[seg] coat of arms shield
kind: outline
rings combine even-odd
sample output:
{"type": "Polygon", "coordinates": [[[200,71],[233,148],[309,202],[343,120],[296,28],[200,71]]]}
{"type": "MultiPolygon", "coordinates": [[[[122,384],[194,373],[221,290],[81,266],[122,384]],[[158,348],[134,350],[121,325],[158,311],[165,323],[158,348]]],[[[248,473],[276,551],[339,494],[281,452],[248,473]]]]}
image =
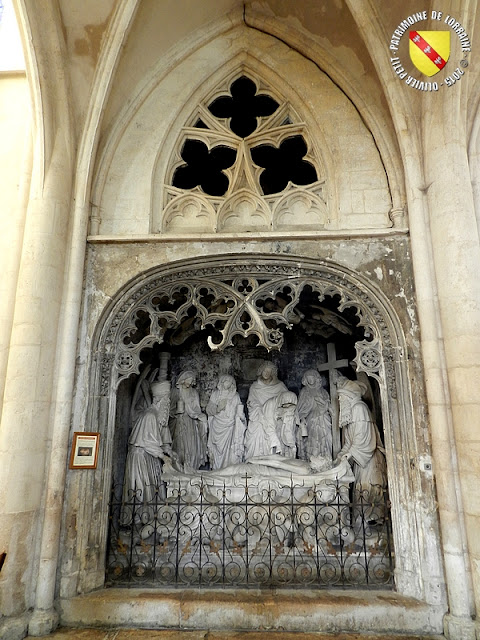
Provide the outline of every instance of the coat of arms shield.
{"type": "Polygon", "coordinates": [[[410,31],[409,38],[409,52],[411,60],[417,69],[423,74],[431,77],[445,67],[450,55],[450,31],[410,31]]]}

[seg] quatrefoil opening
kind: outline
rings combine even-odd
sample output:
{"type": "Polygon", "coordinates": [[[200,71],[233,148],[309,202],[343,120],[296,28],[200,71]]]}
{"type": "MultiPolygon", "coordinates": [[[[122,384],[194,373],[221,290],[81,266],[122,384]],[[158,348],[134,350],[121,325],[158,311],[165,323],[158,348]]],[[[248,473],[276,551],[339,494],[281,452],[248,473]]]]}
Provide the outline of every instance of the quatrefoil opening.
{"type": "Polygon", "coordinates": [[[304,139],[300,136],[292,136],[281,142],[278,148],[271,145],[261,145],[251,149],[251,156],[254,163],[258,166],[263,168],[259,181],[264,195],[278,193],[284,190],[290,182],[296,185],[308,185],[317,181],[317,173],[312,164],[303,159],[308,150],[304,139]]]}
{"type": "Polygon", "coordinates": [[[231,96],[222,96],[213,101],[208,107],[209,111],[216,117],[222,119],[229,119],[229,124],[231,131],[243,139],[252,134],[258,127],[258,118],[270,116],[276,111],[279,106],[277,102],[268,95],[260,94],[257,95],[257,89],[255,83],[247,77],[243,76],[232,83],[230,90],[231,96]]]}
{"type": "Polygon", "coordinates": [[[228,189],[229,181],[223,170],[229,168],[234,164],[236,157],[236,151],[223,145],[215,147],[210,151],[203,141],[187,139],[180,154],[186,164],[177,168],[173,177],[173,186],[183,189],[192,189],[198,186],[207,194],[213,196],[223,196],[228,189]]]}

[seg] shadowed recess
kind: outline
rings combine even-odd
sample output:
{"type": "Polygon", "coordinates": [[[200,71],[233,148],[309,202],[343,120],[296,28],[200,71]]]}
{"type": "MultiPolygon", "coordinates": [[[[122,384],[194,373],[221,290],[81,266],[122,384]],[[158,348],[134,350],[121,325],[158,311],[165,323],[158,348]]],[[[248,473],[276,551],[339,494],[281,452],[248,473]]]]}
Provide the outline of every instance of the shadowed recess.
{"type": "Polygon", "coordinates": [[[229,185],[229,181],[223,170],[232,166],[236,158],[236,151],[224,146],[219,146],[210,150],[203,142],[196,140],[186,140],[182,150],[181,155],[186,164],[177,168],[173,177],[173,186],[184,189],[192,189],[199,185],[206,194],[213,196],[221,196],[225,194],[229,185]]]}

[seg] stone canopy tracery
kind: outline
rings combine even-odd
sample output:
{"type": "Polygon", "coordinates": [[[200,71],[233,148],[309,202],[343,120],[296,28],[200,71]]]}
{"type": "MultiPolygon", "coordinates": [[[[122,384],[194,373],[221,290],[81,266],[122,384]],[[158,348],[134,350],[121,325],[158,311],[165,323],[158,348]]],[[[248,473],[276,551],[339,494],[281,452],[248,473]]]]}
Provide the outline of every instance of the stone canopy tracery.
{"type": "MultiPolygon", "coordinates": [[[[382,418],[388,468],[388,482],[395,499],[392,509],[395,548],[404,548],[405,538],[416,517],[409,481],[403,470],[403,460],[408,458],[411,403],[405,340],[398,317],[383,293],[364,276],[334,262],[284,255],[240,254],[193,259],[156,267],[127,284],[107,308],[94,341],[95,365],[92,369],[92,393],[88,411],[92,430],[102,429],[105,434],[104,500],[108,502],[109,479],[117,465],[113,453],[118,424],[117,418],[129,403],[126,395],[135,383],[135,377],[142,369],[145,355],[175,347],[175,369],[188,365],[188,355],[180,363],[177,356],[183,350],[182,333],[194,332],[203,345],[204,359],[234,356],[246,333],[249,344],[256,339],[265,354],[264,342],[274,330],[278,339],[271,347],[273,358],[282,357],[281,336],[290,344],[290,335],[297,340],[313,328],[298,322],[298,299],[301,312],[308,311],[302,322],[313,320],[307,306],[334,311],[334,315],[314,327],[325,333],[313,333],[308,344],[325,350],[325,343],[329,341],[327,323],[336,317],[346,322],[340,327],[352,335],[338,329],[333,342],[349,342],[349,364],[354,360],[356,372],[378,380],[378,407],[382,418]],[[207,345],[208,336],[216,349],[207,345]]],[[[417,541],[408,539],[408,556],[396,558],[396,586],[410,593],[417,593],[409,568],[413,557],[420,559],[417,541]]],[[[215,366],[206,368],[202,376],[214,377],[220,373],[215,366]]],[[[295,352],[290,352],[292,374],[298,377],[294,364],[295,352]]]]}
{"type": "MultiPolygon", "coordinates": [[[[364,339],[356,342],[356,369],[379,379],[384,379],[383,358],[390,350],[388,334],[384,323],[360,286],[345,282],[345,278],[326,265],[320,270],[305,266],[275,263],[270,260],[242,260],[232,259],[221,265],[201,267],[153,277],[136,288],[117,310],[106,334],[102,373],[102,393],[108,393],[110,382],[116,387],[122,380],[140,371],[142,350],[164,341],[167,332],[173,345],[179,344],[194,333],[209,328],[208,345],[212,351],[223,350],[232,345],[235,336],[256,336],[259,345],[269,350],[281,350],[286,332],[298,323],[305,332],[314,331],[325,337],[334,329],[342,333],[352,333],[340,314],[347,308],[354,309],[357,325],[363,329],[364,339]],[[313,316],[307,317],[297,309],[304,292],[309,292],[313,316]],[[325,297],[338,298],[337,313],[321,307],[325,297]]],[[[392,381],[389,388],[394,397],[396,392],[392,381]]],[[[386,365],[388,370],[390,365],[387,357],[386,365]]],[[[390,370],[388,378],[393,381],[390,370]]]]}
{"type": "MultiPolygon", "coordinates": [[[[113,427],[112,496],[123,483],[122,504],[112,498],[110,510],[122,513],[118,522],[113,515],[106,575],[116,584],[155,576],[155,584],[206,584],[205,570],[215,584],[221,574],[229,585],[251,584],[281,585],[284,572],[277,565],[302,556],[302,577],[307,572],[315,584],[334,585],[342,574],[325,568],[339,556],[329,543],[344,544],[327,524],[304,532],[301,522],[306,496],[293,506],[284,526],[273,516],[274,530],[264,526],[244,528],[230,525],[236,518],[229,506],[215,515],[213,528],[208,527],[210,508],[199,506],[191,526],[183,522],[197,507],[197,483],[215,481],[216,474],[227,473],[218,480],[227,493],[238,490],[228,474],[254,473],[244,494],[257,493],[267,481],[271,497],[286,491],[285,476],[264,478],[263,466],[245,468],[244,463],[257,463],[259,456],[279,455],[284,464],[305,464],[306,441],[313,457],[342,475],[337,488],[343,502],[347,502],[352,475],[340,470],[337,390],[347,379],[334,369],[345,368],[352,374],[351,359],[356,347],[356,374],[367,371],[386,388],[381,346],[384,341],[387,351],[392,338],[382,324],[381,314],[359,279],[335,264],[253,255],[191,261],[152,271],[130,287],[109,317],[109,329],[103,334],[105,348],[101,391],[110,400],[109,421],[113,427]],[[306,398],[302,385],[310,384],[312,366],[322,387],[320,371],[328,371],[330,393],[325,392],[331,421],[321,414],[325,426],[317,444],[312,431],[318,427],[319,415],[302,414],[303,436],[297,428],[297,397],[306,398]],[[157,412],[161,386],[170,417],[152,446],[151,414],[157,412]],[[329,560],[317,566],[308,549],[324,544],[329,548],[329,560]],[[224,389],[219,383],[226,378],[232,393],[228,396],[233,412],[227,413],[219,398],[224,389]],[[216,551],[203,563],[203,544],[233,555],[224,565],[216,551]],[[227,446],[220,436],[220,419],[227,423],[227,435],[238,435],[227,446]],[[185,499],[173,517],[169,500],[178,496],[178,490],[185,499]],[[266,574],[263,557],[271,552],[276,556],[266,574]],[[226,463],[225,456],[235,447],[238,460],[226,463]],[[171,523],[156,535],[155,522],[165,524],[165,518],[171,523]],[[244,544],[249,559],[248,570],[242,563],[244,544]],[[149,554],[152,545],[162,551],[153,558],[149,554]],[[335,343],[344,355],[335,358],[335,343]],[[206,526],[197,526],[197,515],[206,526]],[[251,536],[260,536],[251,547],[251,536]],[[160,473],[158,457],[164,462],[160,473]],[[319,538],[328,529],[327,539],[319,538]]],[[[376,551],[388,547],[384,526],[386,478],[384,471],[374,485],[379,489],[375,518],[369,519],[381,528],[371,534],[368,545],[376,548],[363,573],[354,568],[347,581],[350,585],[393,584],[392,558],[389,554],[378,566],[376,551]]],[[[356,507],[350,504],[336,512],[348,531],[353,554],[355,533],[362,530],[356,507]]],[[[315,521],[332,516],[324,489],[318,491],[315,521]]],[[[268,505],[258,502],[247,507],[249,521],[268,505]]],[[[292,567],[293,575],[284,584],[308,584],[292,567]]],[[[378,385],[366,386],[374,404],[380,400],[378,385]]],[[[305,476],[292,475],[291,482],[305,485],[305,476]]],[[[371,454],[373,427],[369,428],[368,458],[371,454]]],[[[360,536],[357,544],[366,551],[366,541],[360,536]]],[[[200,502],[211,500],[208,492],[200,495],[200,502]]],[[[315,482],[326,480],[315,472],[315,482]]]]}

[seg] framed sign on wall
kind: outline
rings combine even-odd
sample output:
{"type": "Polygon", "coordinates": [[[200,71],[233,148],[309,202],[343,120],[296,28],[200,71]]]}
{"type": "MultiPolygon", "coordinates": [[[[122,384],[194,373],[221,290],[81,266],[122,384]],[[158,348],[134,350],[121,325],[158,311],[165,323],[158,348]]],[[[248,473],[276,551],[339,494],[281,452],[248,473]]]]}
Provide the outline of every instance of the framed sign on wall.
{"type": "Polygon", "coordinates": [[[69,468],[72,469],[95,469],[97,465],[98,451],[100,434],[96,432],[74,432],[69,468]]]}

